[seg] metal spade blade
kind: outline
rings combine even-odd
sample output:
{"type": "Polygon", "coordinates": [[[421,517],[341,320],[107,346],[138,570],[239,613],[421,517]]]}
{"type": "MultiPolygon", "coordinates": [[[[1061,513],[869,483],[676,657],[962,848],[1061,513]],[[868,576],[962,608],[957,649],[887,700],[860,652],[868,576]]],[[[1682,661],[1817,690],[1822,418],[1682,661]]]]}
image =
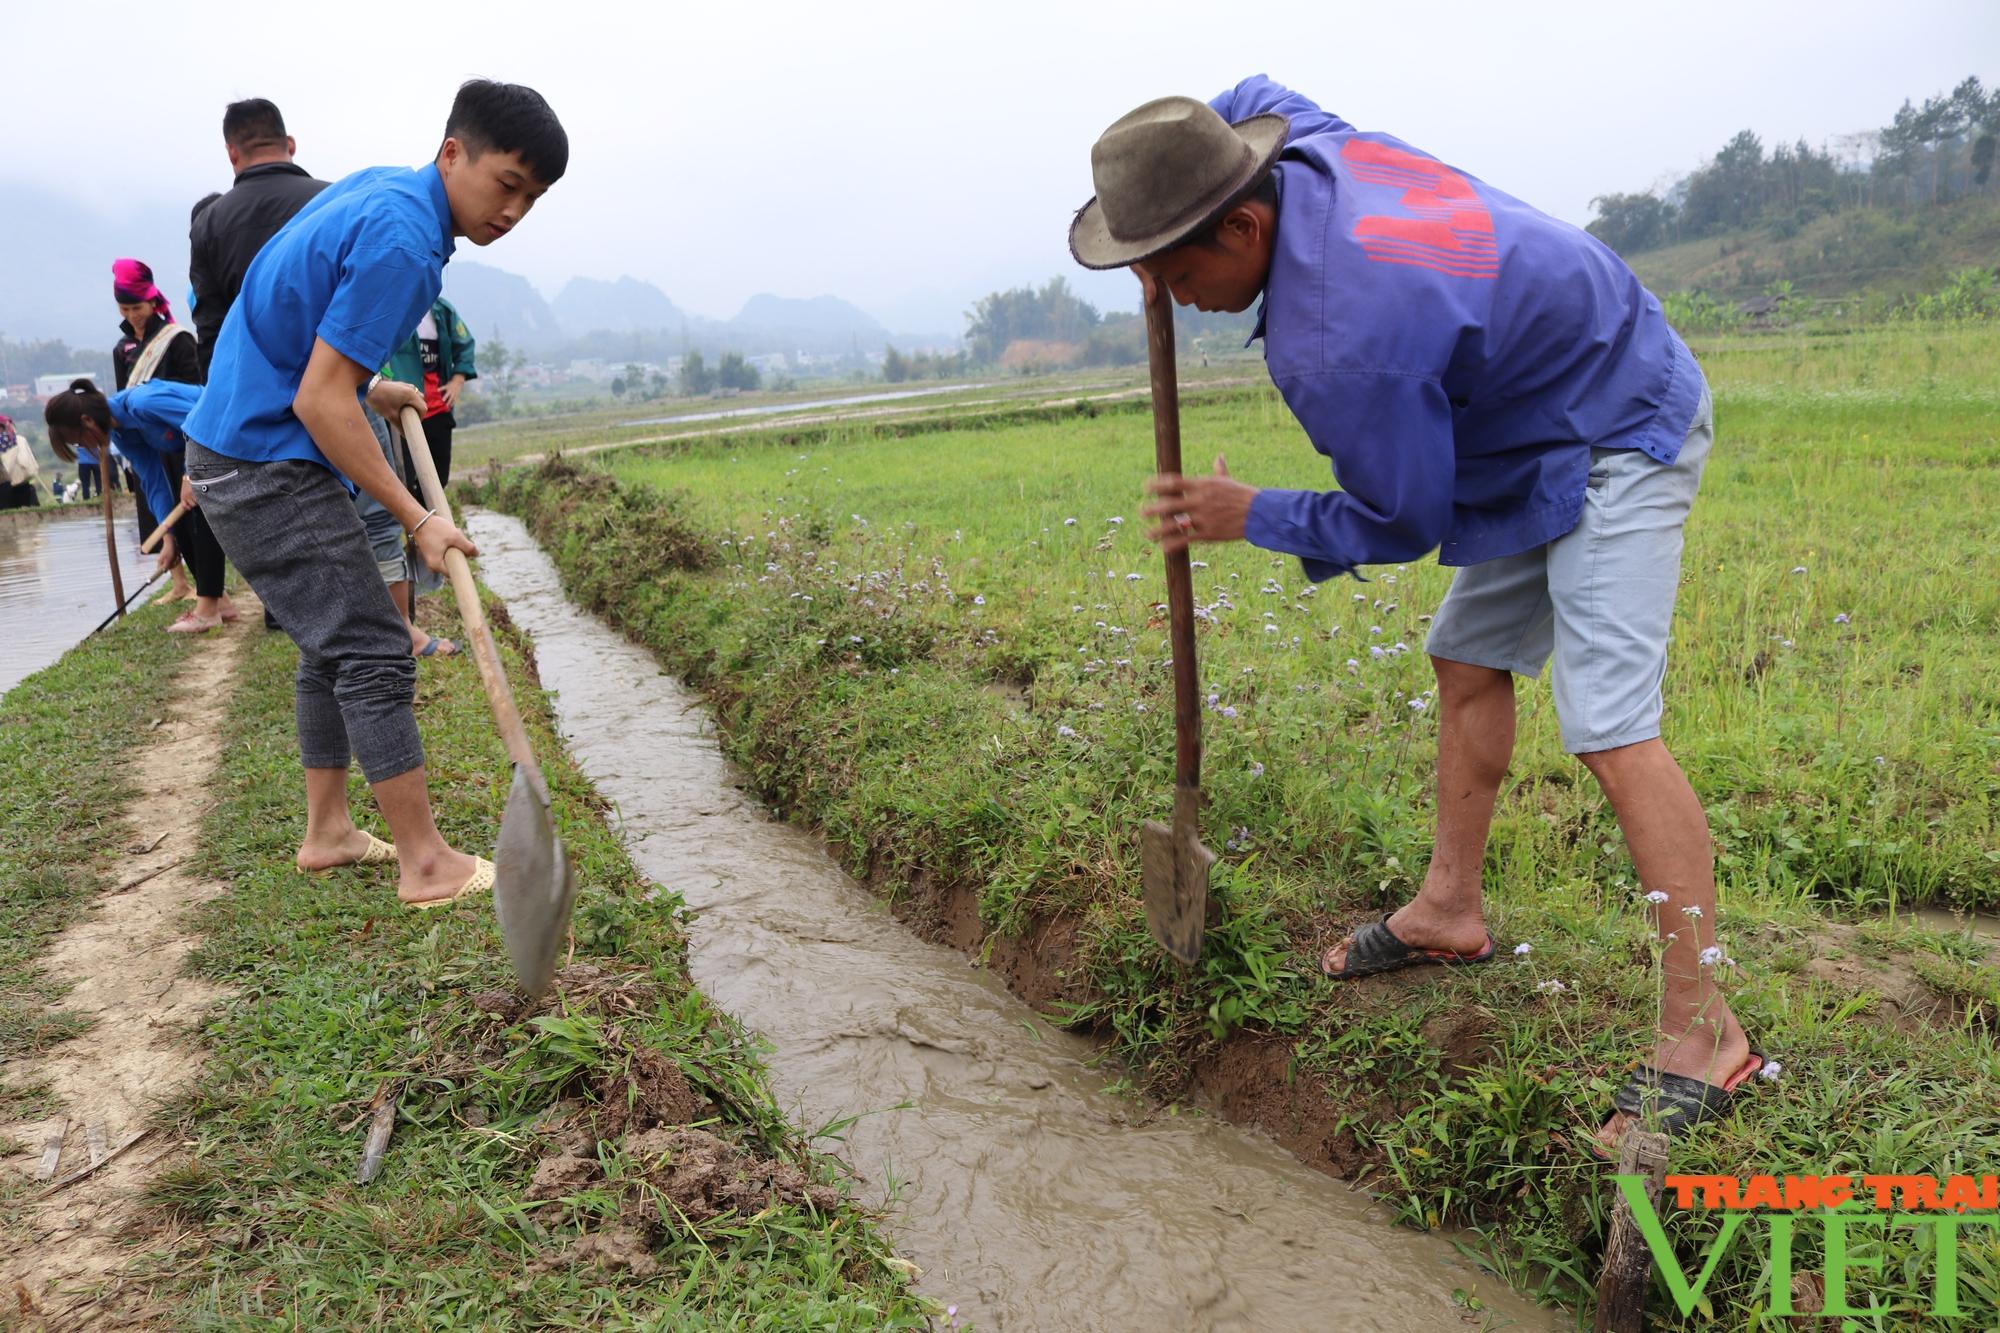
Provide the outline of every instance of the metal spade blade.
{"type": "Polygon", "coordinates": [[[559,838],[554,833],[546,788],[537,767],[517,762],[495,850],[495,908],[505,944],[526,995],[539,998],[552,977],[577,890],[573,872],[559,838]]]}
{"type": "Polygon", "coordinates": [[[1165,951],[1183,965],[1191,965],[1199,959],[1206,922],[1210,871],[1218,858],[1200,842],[1197,815],[1201,797],[1198,789],[1182,786],[1176,788],[1175,824],[1171,827],[1152,820],[1142,823],[1141,838],[1143,902],[1149,930],[1165,951]]]}

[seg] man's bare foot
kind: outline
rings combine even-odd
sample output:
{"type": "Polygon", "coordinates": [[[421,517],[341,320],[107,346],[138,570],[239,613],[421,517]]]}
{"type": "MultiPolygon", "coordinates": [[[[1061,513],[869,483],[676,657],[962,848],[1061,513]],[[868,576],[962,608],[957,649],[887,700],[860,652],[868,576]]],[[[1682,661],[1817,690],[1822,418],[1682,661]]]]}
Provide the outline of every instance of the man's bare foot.
{"type": "Polygon", "coordinates": [[[447,847],[416,865],[410,857],[402,859],[398,891],[399,899],[406,903],[415,903],[452,897],[471,877],[478,867],[478,858],[447,847]]]}
{"type": "Polygon", "coordinates": [[[371,846],[370,834],[350,823],[343,832],[310,838],[302,845],[295,858],[295,868],[309,873],[358,863],[371,846]]]}
{"type": "MultiPolygon", "coordinates": [[[[1391,915],[1388,925],[1393,935],[1409,947],[1420,949],[1446,949],[1469,956],[1477,954],[1487,946],[1488,934],[1482,913],[1476,909],[1469,915],[1445,915],[1428,906],[1420,894],[1391,915]]],[[[1343,969],[1353,937],[1348,938],[1335,945],[1322,956],[1322,967],[1332,974],[1343,969]]]]}
{"type": "MultiPolygon", "coordinates": [[[[1749,1060],[1750,1049],[1747,1037],[1736,1018],[1718,998],[1709,1016],[1700,1020],[1684,1034],[1676,1037],[1660,1036],[1648,1063],[1662,1072],[1675,1074],[1719,1086],[1739,1072],[1749,1060]]],[[[1635,1117],[1616,1110],[1597,1132],[1596,1142],[1607,1155],[1614,1155],[1626,1130],[1630,1128],[1635,1117]]]]}

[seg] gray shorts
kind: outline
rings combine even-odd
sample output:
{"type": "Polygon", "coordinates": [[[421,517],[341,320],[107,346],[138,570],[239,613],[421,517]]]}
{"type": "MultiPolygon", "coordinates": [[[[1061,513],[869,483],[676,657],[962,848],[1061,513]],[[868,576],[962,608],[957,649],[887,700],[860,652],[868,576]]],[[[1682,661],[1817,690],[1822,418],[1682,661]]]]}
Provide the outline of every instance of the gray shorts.
{"type": "Polygon", "coordinates": [[[422,765],[424,756],[413,707],[416,672],[408,631],[380,575],[354,503],[335,473],[315,462],[288,460],[258,463],[223,457],[190,440],[186,446],[186,472],[223,550],[300,649],[295,681],[296,718],[302,762],[308,769],[344,769],[357,758],[371,784],[385,781],[422,765]]]}
{"type": "MultiPolygon", "coordinates": [[[[354,503],[361,518],[378,571],[385,584],[404,582],[410,578],[405,552],[403,528],[388,510],[366,492],[357,490],[354,495],[354,503]]],[[[388,425],[380,416],[364,405],[364,415],[376,437],[385,461],[399,478],[404,472],[396,459],[388,425]]]]}
{"type": "Polygon", "coordinates": [[[1535,550],[1461,568],[1436,614],[1425,647],[1430,656],[1535,677],[1553,654],[1553,691],[1565,750],[1581,754],[1612,749],[1659,737],[1669,630],[1680,577],[1684,527],[1713,439],[1712,403],[1706,388],[1676,462],[1666,466],[1638,449],[1593,450],[1584,509],[1575,529],[1535,550]]]}

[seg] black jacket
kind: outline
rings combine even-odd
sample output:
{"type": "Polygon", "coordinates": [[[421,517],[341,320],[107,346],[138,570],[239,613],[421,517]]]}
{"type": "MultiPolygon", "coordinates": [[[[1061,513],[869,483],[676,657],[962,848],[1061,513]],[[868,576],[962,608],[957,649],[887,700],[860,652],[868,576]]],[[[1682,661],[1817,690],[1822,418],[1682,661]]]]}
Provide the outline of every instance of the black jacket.
{"type": "MultiPolygon", "coordinates": [[[[113,362],[117,390],[127,388],[132,369],[143,351],[170,321],[156,312],[147,321],[143,332],[135,334],[128,321],[121,320],[119,328],[124,335],[114,347],[113,362]]],[[[165,353],[152,378],[198,385],[205,384],[206,358],[200,355],[194,340],[179,336],[165,353]]]]}
{"type": "Polygon", "coordinates": [[[195,296],[194,321],[200,339],[199,364],[205,377],[224,319],[239,293],[247,269],[264,244],[326,185],[289,161],[258,164],[239,172],[231,189],[196,215],[191,225],[189,277],[195,296]]]}

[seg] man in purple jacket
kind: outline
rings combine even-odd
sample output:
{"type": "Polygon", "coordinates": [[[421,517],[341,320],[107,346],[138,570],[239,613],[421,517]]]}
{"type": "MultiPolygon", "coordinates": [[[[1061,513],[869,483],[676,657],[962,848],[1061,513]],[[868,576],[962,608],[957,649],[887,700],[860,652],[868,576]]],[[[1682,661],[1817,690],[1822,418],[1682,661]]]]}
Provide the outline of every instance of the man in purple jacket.
{"type": "Polygon", "coordinates": [[[1496,953],[1481,910],[1481,870],[1495,802],[1514,747],[1516,675],[1536,677],[1550,657],[1564,745],[1592,771],[1614,807],[1664,938],[1665,1003],[1653,1052],[1619,1094],[1598,1138],[1608,1148],[1642,1115],[1672,1131],[1722,1112],[1736,1086],[1763,1067],[1717,987],[1713,851],[1700,802],[1659,735],[1666,650],[1687,516],[1713,436],[1710,400],[1700,368],[1626,264],[1596,240],[1385,134],[1362,132],[1261,75],[1214,99],[1167,98],[1144,105],[1111,126],[1092,149],[1097,196],[1073,220],[1071,251],[1088,268],[1132,267],[1149,293],[1162,282],[1178,304],[1241,312],[1262,298],[1257,327],[1274,383],[1336,475],[1339,491],[1266,490],[1232,479],[1220,457],[1213,475],[1155,479],[1144,515],[1164,521],[1148,535],[1168,549],[1233,539],[1298,556],[1312,580],[1437,552],[1457,573],[1427,638],[1441,700],[1436,849],[1418,895],[1326,952],[1321,970],[1342,982],[1420,964],[1482,962],[1496,953]]]}

